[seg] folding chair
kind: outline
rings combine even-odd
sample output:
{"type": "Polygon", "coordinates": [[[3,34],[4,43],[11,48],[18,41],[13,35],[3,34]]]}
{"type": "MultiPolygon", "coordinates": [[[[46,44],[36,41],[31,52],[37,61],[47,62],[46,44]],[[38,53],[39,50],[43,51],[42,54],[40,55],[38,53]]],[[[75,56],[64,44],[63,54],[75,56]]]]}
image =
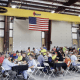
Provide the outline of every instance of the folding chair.
{"type": "MultiPolygon", "coordinates": [[[[64,72],[65,72],[63,75],[63,76],[68,74],[72,75],[71,74],[70,70],[69,72],[70,66],[68,67],[67,68],[64,72]]],[[[71,65],[71,63],[69,60],[67,65],[69,65],[70,64],[71,65]]]]}
{"type": "Polygon", "coordinates": [[[34,70],[33,72],[30,68],[27,70],[28,76],[29,74],[29,79],[32,78],[34,79],[32,80],[37,80],[33,74],[34,70]]]}
{"type": "MultiPolygon", "coordinates": [[[[5,70],[2,74],[2,75],[5,80],[9,80],[10,76],[8,72],[6,71],[5,70]]],[[[4,70],[4,69],[1,65],[2,70],[4,70]]]]}
{"type": "Polygon", "coordinates": [[[51,68],[48,63],[44,63],[45,68],[48,67],[50,68],[46,69],[47,71],[48,72],[44,74],[44,78],[48,73],[49,75],[48,79],[51,79],[49,78],[53,75],[55,78],[54,71],[56,70],[52,69],[51,68]],[[50,72],[51,72],[51,73],[50,74],[50,72]]]}

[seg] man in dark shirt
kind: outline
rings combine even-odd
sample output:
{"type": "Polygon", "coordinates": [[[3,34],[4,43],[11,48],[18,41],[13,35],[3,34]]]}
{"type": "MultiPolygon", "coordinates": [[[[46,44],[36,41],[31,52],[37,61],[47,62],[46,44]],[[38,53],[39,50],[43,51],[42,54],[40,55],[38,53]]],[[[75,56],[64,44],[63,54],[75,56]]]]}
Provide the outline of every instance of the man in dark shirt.
{"type": "Polygon", "coordinates": [[[26,54],[27,53],[23,53],[22,56],[22,58],[23,56],[22,61],[27,62],[29,61],[29,59],[26,54]]]}

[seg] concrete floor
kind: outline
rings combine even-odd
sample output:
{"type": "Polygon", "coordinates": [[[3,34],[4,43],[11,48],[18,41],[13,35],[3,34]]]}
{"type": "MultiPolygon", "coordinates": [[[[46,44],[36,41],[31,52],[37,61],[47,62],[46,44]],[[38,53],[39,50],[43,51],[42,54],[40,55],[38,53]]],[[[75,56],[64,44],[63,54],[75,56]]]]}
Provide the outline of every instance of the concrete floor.
{"type": "MultiPolygon", "coordinates": [[[[51,77],[48,79],[48,75],[47,75],[44,77],[43,73],[40,77],[37,73],[37,75],[33,75],[35,78],[35,80],[75,80],[80,80],[80,73],[75,72],[77,73],[71,72],[71,75],[68,75],[68,74],[65,76],[64,77],[61,73],[59,76],[51,77]]],[[[18,79],[16,80],[23,80],[22,76],[18,77],[18,79]]],[[[30,80],[34,80],[33,78],[28,79],[30,80]]],[[[0,78],[0,80],[5,80],[1,78],[0,78]]]]}

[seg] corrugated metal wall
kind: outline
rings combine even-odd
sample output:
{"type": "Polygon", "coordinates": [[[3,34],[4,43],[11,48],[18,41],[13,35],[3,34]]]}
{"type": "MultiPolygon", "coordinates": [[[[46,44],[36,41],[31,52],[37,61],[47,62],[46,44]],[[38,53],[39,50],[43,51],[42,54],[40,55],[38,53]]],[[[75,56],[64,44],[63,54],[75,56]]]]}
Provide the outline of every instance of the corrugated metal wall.
{"type": "Polygon", "coordinates": [[[65,47],[63,46],[71,47],[72,45],[72,34],[71,27],[71,23],[60,21],[52,21],[51,34],[51,42],[52,40],[51,48],[53,48],[54,46],[65,47]]]}
{"type": "Polygon", "coordinates": [[[14,19],[14,21],[13,28],[14,26],[13,33],[13,51],[20,50],[18,51],[23,50],[27,50],[28,46],[29,48],[30,46],[32,51],[33,47],[38,48],[42,47],[41,46],[41,31],[34,31],[28,30],[29,25],[28,27],[29,23],[28,25],[29,21],[28,19],[24,20],[14,19]]]}

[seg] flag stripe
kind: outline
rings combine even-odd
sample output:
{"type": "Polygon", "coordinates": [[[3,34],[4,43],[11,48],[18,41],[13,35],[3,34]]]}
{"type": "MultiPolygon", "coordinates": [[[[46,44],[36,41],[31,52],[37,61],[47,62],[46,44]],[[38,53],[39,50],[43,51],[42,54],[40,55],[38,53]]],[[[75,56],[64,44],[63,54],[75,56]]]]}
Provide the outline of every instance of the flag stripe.
{"type": "Polygon", "coordinates": [[[40,31],[48,31],[49,30],[48,27],[49,23],[48,25],[49,22],[49,19],[47,18],[48,19],[44,18],[40,18],[30,17],[29,20],[29,30],[40,31]]]}

